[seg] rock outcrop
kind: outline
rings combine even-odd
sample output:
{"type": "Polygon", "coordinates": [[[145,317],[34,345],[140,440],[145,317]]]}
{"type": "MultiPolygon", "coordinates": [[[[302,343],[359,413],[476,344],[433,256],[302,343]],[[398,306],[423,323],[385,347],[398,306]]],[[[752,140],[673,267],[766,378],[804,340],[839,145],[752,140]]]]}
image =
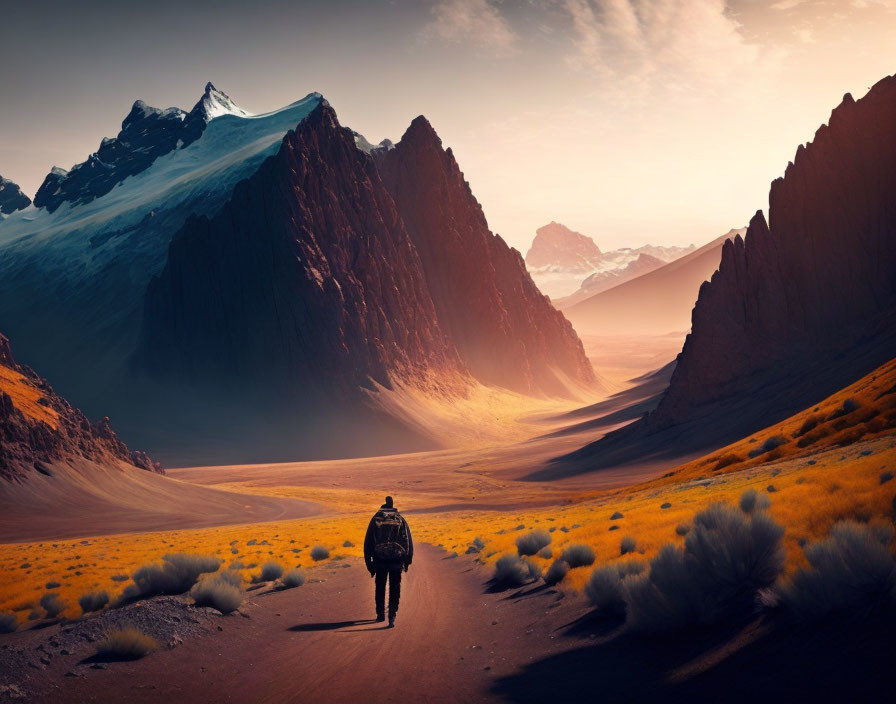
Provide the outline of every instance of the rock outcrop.
{"type": "Polygon", "coordinates": [[[445,150],[429,122],[423,116],[416,118],[395,147],[372,152],[385,185],[393,197],[422,263],[424,274],[440,324],[473,376],[482,382],[530,394],[567,394],[566,379],[580,385],[594,382],[593,370],[570,323],[550,305],[549,299],[540,293],[529,275],[521,255],[489,230],[482,208],[473,195],[450,149],[445,150]]]}
{"type": "Polygon", "coordinates": [[[151,460],[145,453],[129,451],[112,430],[107,416],[97,423],[91,423],[81,412],[55,393],[48,383],[28,367],[15,362],[7,338],[0,333],[0,480],[16,480],[28,473],[39,472],[45,474],[52,474],[51,464],[58,461],[81,458],[100,463],[126,463],[141,469],[163,473],[159,465],[151,460]]]}
{"type": "Polygon", "coordinates": [[[28,207],[31,203],[31,199],[26,196],[15,182],[0,176],[0,214],[8,214],[28,207]]]}

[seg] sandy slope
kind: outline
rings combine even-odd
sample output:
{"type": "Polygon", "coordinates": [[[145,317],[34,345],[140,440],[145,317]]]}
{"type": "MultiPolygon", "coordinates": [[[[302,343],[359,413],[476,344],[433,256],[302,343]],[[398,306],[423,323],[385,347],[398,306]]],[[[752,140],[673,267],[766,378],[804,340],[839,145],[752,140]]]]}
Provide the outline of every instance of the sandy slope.
{"type": "Polygon", "coordinates": [[[51,477],[35,472],[20,482],[2,482],[0,494],[0,543],[82,537],[115,533],[189,528],[265,521],[314,515],[323,509],[312,503],[293,499],[242,495],[188,484],[174,479],[124,465],[116,467],[102,466],[85,460],[74,464],[62,462],[50,467],[51,477]]]}

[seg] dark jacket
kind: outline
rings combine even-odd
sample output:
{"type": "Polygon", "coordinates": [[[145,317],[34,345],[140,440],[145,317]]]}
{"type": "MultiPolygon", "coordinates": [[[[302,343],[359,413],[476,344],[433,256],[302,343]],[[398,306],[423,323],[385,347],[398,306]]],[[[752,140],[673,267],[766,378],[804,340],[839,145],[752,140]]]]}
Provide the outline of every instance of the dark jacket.
{"type": "Polygon", "coordinates": [[[369,571],[373,571],[376,567],[374,553],[375,543],[374,524],[374,520],[378,514],[393,513],[398,514],[401,519],[404,535],[407,540],[407,556],[402,565],[406,567],[412,563],[413,555],[413,543],[410,530],[406,520],[398,512],[396,508],[389,508],[383,505],[380,509],[371,519],[368,526],[364,542],[364,553],[365,563],[369,571]]]}

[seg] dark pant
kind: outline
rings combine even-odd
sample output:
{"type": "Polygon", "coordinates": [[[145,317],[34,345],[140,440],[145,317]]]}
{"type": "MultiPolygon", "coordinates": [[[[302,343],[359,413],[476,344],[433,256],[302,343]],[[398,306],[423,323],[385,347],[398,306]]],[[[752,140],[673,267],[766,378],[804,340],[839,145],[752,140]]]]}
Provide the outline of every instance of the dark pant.
{"type": "Polygon", "coordinates": [[[389,583],[389,614],[393,615],[397,612],[399,603],[403,565],[399,564],[391,564],[377,565],[375,569],[375,602],[377,615],[382,617],[385,613],[385,595],[387,579],[389,583]]]}

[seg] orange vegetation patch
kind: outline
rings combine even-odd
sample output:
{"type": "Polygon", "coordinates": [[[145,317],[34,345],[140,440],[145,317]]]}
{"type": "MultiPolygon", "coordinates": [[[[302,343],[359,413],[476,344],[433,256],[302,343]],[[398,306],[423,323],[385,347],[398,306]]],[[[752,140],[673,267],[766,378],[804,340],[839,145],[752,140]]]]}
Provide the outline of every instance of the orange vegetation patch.
{"type": "Polygon", "coordinates": [[[896,428],[896,358],[885,364],[853,384],[816,405],[760,432],[683,466],[674,473],[663,478],[669,483],[677,483],[683,479],[732,472],[778,459],[803,456],[834,446],[844,446],[890,433],[896,428]]]}
{"type": "Polygon", "coordinates": [[[35,422],[44,422],[55,430],[58,426],[58,415],[56,411],[39,403],[43,395],[25,376],[5,366],[0,365],[0,390],[10,396],[14,405],[28,418],[35,422]]]}
{"type": "Polygon", "coordinates": [[[65,617],[72,618],[82,615],[77,601],[85,592],[106,590],[113,600],[130,582],[130,575],[142,565],[160,562],[166,553],[184,552],[219,557],[226,568],[235,560],[243,564],[241,571],[247,581],[260,573],[261,565],[270,560],[278,561],[285,569],[301,566],[306,568],[316,564],[309,555],[312,547],[322,545],[330,551],[329,562],[362,555],[363,541],[369,515],[344,515],[330,518],[284,521],[189,530],[111,535],[78,540],[0,545],[0,611],[14,611],[23,622],[45,592],[57,592],[66,604],[65,617]]]}
{"type": "MultiPolygon", "coordinates": [[[[810,459],[781,460],[718,476],[673,483],[666,481],[634,489],[617,491],[599,498],[551,508],[514,513],[463,512],[411,517],[416,538],[444,546],[446,550],[464,554],[477,536],[485,545],[478,557],[488,564],[506,552],[515,552],[515,538],[533,529],[550,530],[552,559],[534,558],[544,569],[570,543],[584,543],[594,548],[597,566],[614,560],[649,559],[666,543],[680,543],[684,539],[677,529],[690,526],[695,513],[715,502],[724,501],[737,505],[742,492],[749,488],[767,492],[771,502],[770,515],[786,528],[784,540],[790,569],[803,563],[801,543],[822,539],[834,522],[847,518],[867,521],[890,520],[896,498],[896,480],[889,479],[896,473],[896,436],[890,436],[844,448],[831,449],[810,459]],[[628,535],[636,541],[635,553],[621,556],[621,540],[628,535]]],[[[573,569],[562,585],[580,589],[591,569],[573,569]]]]}

